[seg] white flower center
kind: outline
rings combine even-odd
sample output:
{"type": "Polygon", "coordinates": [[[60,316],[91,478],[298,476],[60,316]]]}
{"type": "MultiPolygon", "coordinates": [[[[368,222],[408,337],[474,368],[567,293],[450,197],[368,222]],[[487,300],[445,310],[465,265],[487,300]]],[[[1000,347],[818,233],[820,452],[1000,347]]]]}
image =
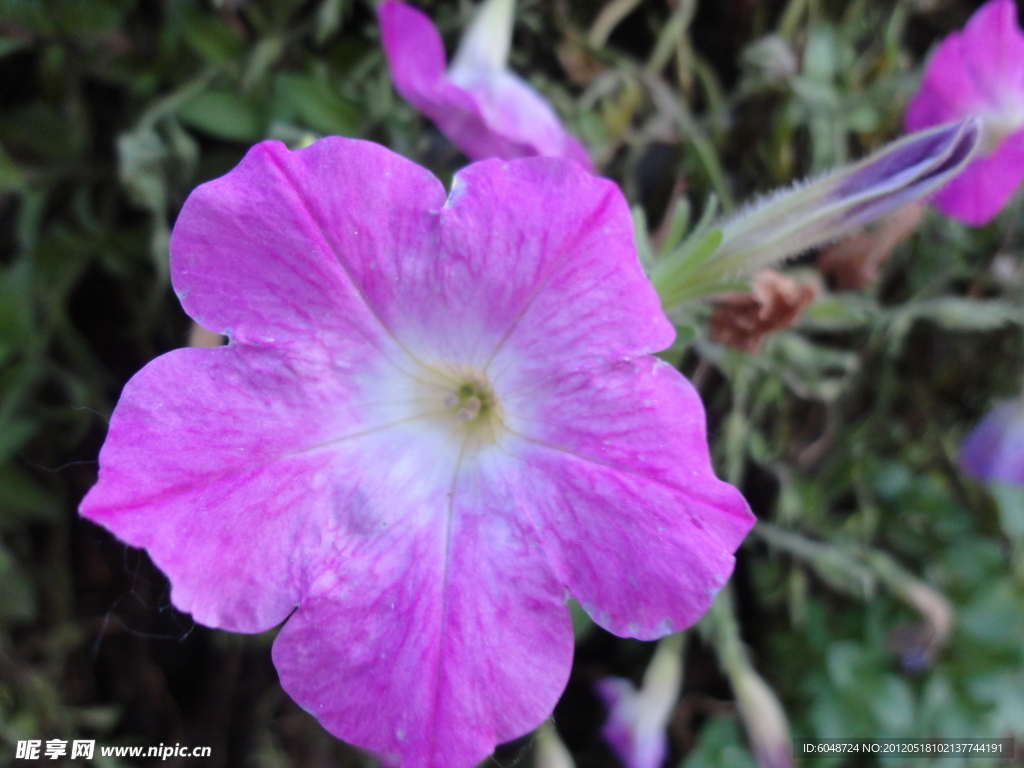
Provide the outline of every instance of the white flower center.
{"type": "Polygon", "coordinates": [[[459,423],[468,424],[487,417],[487,412],[492,406],[493,396],[485,386],[476,381],[471,381],[463,384],[456,390],[450,391],[444,396],[443,403],[445,408],[450,411],[454,411],[456,419],[459,423]]]}
{"type": "Polygon", "coordinates": [[[397,367],[387,366],[365,382],[360,400],[366,427],[372,429],[385,428],[395,442],[440,460],[444,455],[456,463],[472,462],[509,436],[505,424],[510,415],[506,411],[493,381],[481,370],[474,366],[431,359],[397,367]]]}
{"type": "Polygon", "coordinates": [[[1007,98],[1003,100],[1000,108],[982,116],[982,138],[979,153],[985,157],[995,151],[1004,139],[1024,127],[1024,104],[1019,103],[1016,99],[1007,98]]]}
{"type": "Polygon", "coordinates": [[[434,376],[420,381],[424,391],[420,402],[425,403],[432,401],[444,409],[435,416],[442,426],[447,426],[454,438],[465,440],[480,447],[496,442],[503,424],[501,406],[487,378],[477,372],[463,369],[448,371],[430,369],[434,376]]]}

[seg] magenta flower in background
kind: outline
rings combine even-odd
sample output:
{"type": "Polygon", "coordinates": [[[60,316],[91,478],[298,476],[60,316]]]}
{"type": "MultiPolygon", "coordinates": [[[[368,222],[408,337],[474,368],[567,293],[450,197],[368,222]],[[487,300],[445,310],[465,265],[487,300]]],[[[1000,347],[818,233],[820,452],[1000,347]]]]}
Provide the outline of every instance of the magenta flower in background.
{"type": "Polygon", "coordinates": [[[595,687],[608,709],[608,717],[601,731],[604,738],[626,768],[660,768],[665,759],[668,749],[666,730],[680,694],[683,670],[682,658],[683,634],[677,634],[661,640],[646,671],[639,691],[627,678],[610,677],[599,680],[595,687]]]}
{"type": "Polygon", "coordinates": [[[1024,178],[1024,35],[1018,25],[1014,0],[990,0],[974,13],[961,32],[950,34],[935,49],[926,66],[921,86],[904,115],[906,128],[911,131],[971,116],[980,117],[983,127],[983,141],[978,157],[936,195],[933,203],[941,213],[971,225],[984,225],[999,212],[1024,178]]]}
{"type": "Polygon", "coordinates": [[[476,163],[456,175],[450,196],[431,174],[379,145],[329,137],[297,152],[271,141],[256,145],[230,174],[198,187],[185,203],[171,238],[171,275],[184,309],[201,325],[231,338],[227,347],[178,349],[149,363],[125,386],[100,457],[100,476],[80,510],[133,546],[144,547],[172,582],[172,603],[204,624],[240,632],[261,632],[286,620],[272,652],[284,689],[337,736],[407,766],[470,768],[497,744],[528,732],[550,714],[568,678],[574,641],[566,598],[573,595],[602,627],[618,634],[651,640],[694,623],[732,572],[734,551],[754,521],[739,491],[716,479],[709,463],[703,408],[695,391],[674,368],[649,355],[669,345],[674,333],[637,261],[629,209],[617,187],[565,159],[542,158],[476,163]]]}
{"type": "Polygon", "coordinates": [[[424,13],[396,0],[387,0],[378,9],[384,48],[396,90],[418,110],[432,120],[439,129],[470,158],[476,160],[494,157],[509,159],[532,156],[568,157],[592,171],[591,162],[583,145],[567,132],[550,106],[538,93],[507,67],[514,12],[514,0],[485,0],[463,38],[451,66],[445,72],[445,52],[441,38],[431,21],[424,13]]]}
{"type": "Polygon", "coordinates": [[[960,463],[965,472],[981,482],[997,481],[1017,485],[1024,485],[1024,404],[1019,399],[1001,402],[987,414],[967,437],[961,448],[960,463]]]}

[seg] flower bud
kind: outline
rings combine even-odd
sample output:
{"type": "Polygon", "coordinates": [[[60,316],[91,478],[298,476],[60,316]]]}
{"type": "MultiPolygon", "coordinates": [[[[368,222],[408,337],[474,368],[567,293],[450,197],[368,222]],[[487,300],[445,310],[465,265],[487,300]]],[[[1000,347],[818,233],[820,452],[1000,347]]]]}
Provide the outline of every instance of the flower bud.
{"type": "Polygon", "coordinates": [[[667,310],[695,297],[737,289],[736,282],[779,262],[857,231],[860,227],[934,193],[960,172],[976,153],[981,137],[981,123],[974,118],[914,133],[892,143],[864,159],[809,182],[775,192],[713,228],[703,223],[651,269],[651,279],[667,310]]]}
{"type": "Polygon", "coordinates": [[[534,764],[537,768],[576,768],[570,752],[560,738],[553,724],[550,719],[541,724],[535,733],[534,764]]]}
{"type": "Polygon", "coordinates": [[[627,768],[660,768],[667,752],[666,728],[681,691],[683,668],[682,658],[683,634],[677,633],[661,640],[645,673],[640,690],[636,689],[630,681],[620,678],[604,678],[596,684],[597,690],[609,709],[609,716],[602,730],[603,737],[627,768]]]}
{"type": "Polygon", "coordinates": [[[790,768],[793,764],[791,741],[787,719],[778,698],[769,686],[748,664],[735,670],[729,677],[747,735],[759,766],[763,768],[790,768]]]}
{"type": "Polygon", "coordinates": [[[773,691],[753,667],[739,634],[739,629],[733,607],[731,590],[727,587],[721,591],[700,625],[703,634],[714,648],[721,667],[730,681],[747,736],[760,768],[789,768],[793,767],[792,742],[787,719],[781,704],[773,691]]]}
{"type": "Polygon", "coordinates": [[[708,265],[725,278],[745,275],[851,233],[859,227],[933,193],[961,171],[974,154],[981,136],[980,123],[974,118],[911,134],[888,145],[865,159],[800,186],[772,195],[722,224],[722,242],[708,265]]]}

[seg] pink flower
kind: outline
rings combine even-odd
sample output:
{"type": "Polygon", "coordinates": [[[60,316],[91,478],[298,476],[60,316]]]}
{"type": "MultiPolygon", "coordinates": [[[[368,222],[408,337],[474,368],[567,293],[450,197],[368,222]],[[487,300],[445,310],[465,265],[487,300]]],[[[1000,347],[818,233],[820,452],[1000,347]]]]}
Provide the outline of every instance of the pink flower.
{"type": "Polygon", "coordinates": [[[550,714],[567,680],[574,644],[566,597],[575,596],[601,626],[621,635],[652,639],[696,621],[731,573],[734,551],[753,522],[742,496],[711,473],[700,398],[676,370],[648,354],[667,347],[674,334],[637,262],[629,210],[617,187],[567,160],[538,158],[471,165],[456,175],[450,195],[429,172],[375,144],[329,137],[297,152],[269,140],[254,147],[235,170],[196,189],[185,203],[171,238],[171,279],[185,309],[202,326],[230,337],[227,347],[178,349],[152,361],[127,384],[111,420],[97,484],[82,503],[82,514],[148,553],[171,580],[173,604],[204,624],[238,632],[261,632],[287,620],[272,650],[284,689],[336,736],[408,766],[470,768],[501,742],[526,733],[550,714]]]}
{"type": "Polygon", "coordinates": [[[1014,485],[1024,485],[1024,404],[1019,400],[1008,400],[1000,403],[984,417],[965,440],[961,449],[960,463],[965,472],[981,482],[997,481],[1014,485]]]}
{"type": "Polygon", "coordinates": [[[962,32],[950,34],[937,46],[926,66],[921,87],[909,106],[905,118],[906,128],[911,131],[970,116],[980,117],[983,127],[983,144],[979,157],[937,194],[934,203],[942,213],[971,225],[982,225],[992,219],[1006,203],[1024,177],[1024,35],[1018,26],[1015,0],[989,0],[968,21],[962,32]]]}
{"type": "Polygon", "coordinates": [[[631,681],[623,678],[610,677],[597,681],[596,688],[608,709],[608,717],[602,729],[602,736],[627,768],[661,768],[668,751],[666,729],[676,705],[681,690],[683,669],[682,661],[683,635],[677,634],[661,640],[644,676],[641,687],[638,691],[631,681]]]}
{"type": "Polygon", "coordinates": [[[396,0],[387,0],[378,9],[384,47],[397,91],[418,110],[432,120],[442,132],[471,159],[502,158],[509,159],[539,155],[574,159],[590,171],[592,166],[585,148],[566,131],[548,103],[506,66],[512,32],[514,0],[485,0],[473,22],[467,30],[451,66],[445,73],[445,53],[441,38],[428,17],[422,12],[396,0]]]}

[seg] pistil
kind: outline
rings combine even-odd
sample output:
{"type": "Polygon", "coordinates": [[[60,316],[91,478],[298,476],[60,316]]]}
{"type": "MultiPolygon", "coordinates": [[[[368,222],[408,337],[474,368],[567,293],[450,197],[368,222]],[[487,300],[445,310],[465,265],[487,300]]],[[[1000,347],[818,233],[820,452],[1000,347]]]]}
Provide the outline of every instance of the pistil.
{"type": "Polygon", "coordinates": [[[456,390],[445,395],[443,403],[445,408],[450,411],[454,411],[457,421],[461,424],[468,424],[476,421],[486,414],[493,404],[493,396],[487,386],[477,381],[465,382],[456,390]]]}

